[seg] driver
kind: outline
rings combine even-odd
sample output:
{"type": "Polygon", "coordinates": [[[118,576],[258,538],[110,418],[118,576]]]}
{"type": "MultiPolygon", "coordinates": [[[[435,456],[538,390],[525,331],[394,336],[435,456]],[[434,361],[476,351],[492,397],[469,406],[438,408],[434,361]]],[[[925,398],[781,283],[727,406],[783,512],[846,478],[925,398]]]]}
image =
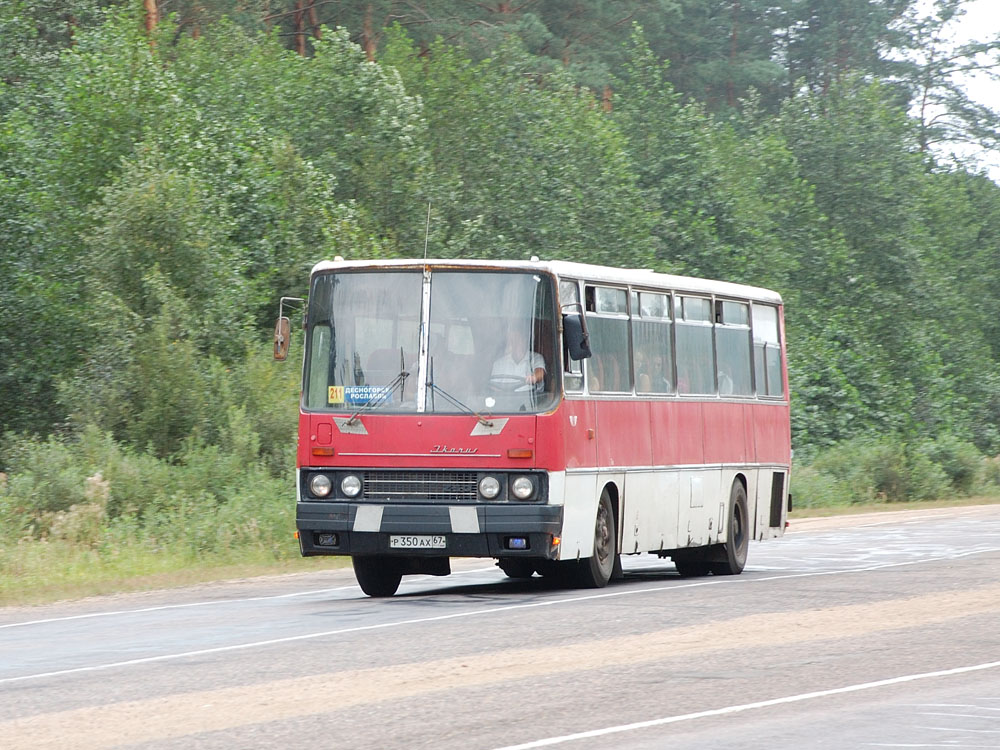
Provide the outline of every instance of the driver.
{"type": "Polygon", "coordinates": [[[526,333],[521,327],[511,327],[507,332],[505,349],[504,353],[493,365],[491,377],[500,379],[521,380],[526,384],[534,386],[536,391],[541,389],[545,374],[545,362],[543,356],[534,351],[529,350],[526,333]]]}

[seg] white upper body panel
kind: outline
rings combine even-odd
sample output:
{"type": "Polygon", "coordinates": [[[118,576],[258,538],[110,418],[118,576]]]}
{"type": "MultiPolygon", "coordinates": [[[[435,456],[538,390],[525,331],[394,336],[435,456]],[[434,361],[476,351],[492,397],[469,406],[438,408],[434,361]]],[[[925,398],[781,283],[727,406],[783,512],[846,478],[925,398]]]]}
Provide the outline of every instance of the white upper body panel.
{"type": "Polygon", "coordinates": [[[728,282],[658,273],[648,269],[627,269],[564,261],[551,261],[533,260],[527,261],[455,259],[381,259],[357,261],[337,260],[322,261],[313,266],[312,273],[343,270],[423,268],[465,268],[483,270],[500,270],[541,271],[553,274],[559,278],[568,278],[621,285],[630,284],[634,286],[656,289],[674,290],[702,294],[712,294],[780,305],[782,301],[779,293],[763,288],[728,282]]]}

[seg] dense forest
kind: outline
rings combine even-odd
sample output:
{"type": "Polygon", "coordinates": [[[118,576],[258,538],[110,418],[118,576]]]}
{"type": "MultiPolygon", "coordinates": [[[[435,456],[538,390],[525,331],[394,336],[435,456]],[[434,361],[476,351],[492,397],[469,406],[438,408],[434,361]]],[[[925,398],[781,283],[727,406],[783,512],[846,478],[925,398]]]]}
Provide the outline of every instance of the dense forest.
{"type": "Polygon", "coordinates": [[[0,10],[0,487],[0,566],[31,542],[62,540],[106,555],[140,539],[160,549],[179,539],[193,555],[253,543],[275,555],[288,555],[298,372],[269,361],[269,333],[280,295],[304,295],[310,265],[322,258],[404,257],[422,254],[428,202],[431,256],[568,259],[710,277],[777,289],[786,301],[798,502],[912,499],[973,492],[1000,471],[1000,310],[1000,188],[967,154],[997,146],[1000,115],[965,96],[961,74],[1000,65],[1000,39],[956,44],[947,32],[963,10],[963,0],[488,0],[377,0],[7,0],[0,10]]]}

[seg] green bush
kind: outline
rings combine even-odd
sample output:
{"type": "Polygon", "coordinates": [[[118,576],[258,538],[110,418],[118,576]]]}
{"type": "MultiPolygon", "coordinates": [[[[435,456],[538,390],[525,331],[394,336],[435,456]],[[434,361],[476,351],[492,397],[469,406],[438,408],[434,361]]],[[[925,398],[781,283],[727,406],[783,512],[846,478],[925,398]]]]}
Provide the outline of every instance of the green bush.
{"type": "MultiPolygon", "coordinates": [[[[258,449],[260,459],[272,476],[287,477],[289,469],[294,466],[297,441],[298,417],[297,403],[300,386],[300,368],[302,339],[301,332],[293,330],[288,361],[276,362],[272,359],[270,341],[249,349],[242,362],[232,373],[232,398],[242,411],[240,429],[250,429],[259,436],[258,449]]],[[[235,429],[231,421],[230,430],[235,429]]]]}
{"type": "Polygon", "coordinates": [[[982,468],[980,479],[981,484],[979,488],[984,494],[994,494],[1000,491],[1000,456],[988,457],[983,459],[982,468]]]}
{"type": "Polygon", "coordinates": [[[50,438],[44,441],[27,438],[12,442],[7,452],[9,469],[0,482],[0,544],[15,545],[26,540],[55,541],[97,550],[104,556],[114,556],[123,546],[142,545],[153,553],[169,548],[185,550],[192,558],[216,554],[231,556],[248,549],[282,557],[295,550],[292,544],[294,493],[291,463],[275,478],[259,459],[260,437],[249,427],[243,407],[231,407],[223,446],[207,445],[190,438],[176,460],[170,461],[123,447],[107,433],[90,426],[72,439],[50,438]]]}
{"type": "Polygon", "coordinates": [[[946,475],[953,491],[959,495],[970,496],[980,484],[985,470],[984,459],[975,446],[950,435],[945,435],[934,441],[925,443],[918,447],[917,452],[940,467],[946,475]]]}
{"type": "Polygon", "coordinates": [[[855,504],[877,502],[895,502],[941,498],[953,495],[952,484],[946,471],[925,452],[909,449],[901,439],[889,437],[880,439],[860,438],[842,443],[820,452],[810,464],[811,469],[836,481],[838,491],[843,492],[846,502],[855,504]]]}
{"type": "Polygon", "coordinates": [[[938,464],[918,451],[912,451],[907,458],[907,466],[905,500],[931,500],[947,498],[955,495],[954,489],[945,470],[938,464]]]}
{"type": "Polygon", "coordinates": [[[810,466],[795,466],[792,471],[791,478],[791,488],[795,509],[807,508],[830,507],[848,504],[850,495],[842,481],[827,473],[810,466]]]}

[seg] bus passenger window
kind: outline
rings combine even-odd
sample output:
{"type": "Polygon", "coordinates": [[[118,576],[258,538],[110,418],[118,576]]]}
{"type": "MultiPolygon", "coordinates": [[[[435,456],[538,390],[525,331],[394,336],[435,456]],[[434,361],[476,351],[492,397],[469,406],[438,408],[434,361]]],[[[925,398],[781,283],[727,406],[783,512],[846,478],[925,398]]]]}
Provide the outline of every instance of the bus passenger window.
{"type": "Polygon", "coordinates": [[[587,361],[588,387],[593,392],[624,392],[632,390],[631,373],[629,366],[627,293],[625,289],[587,286],[586,291],[588,307],[587,322],[593,356],[587,361]]]}
{"type": "Polygon", "coordinates": [[[716,304],[717,309],[716,342],[718,365],[718,385],[720,395],[753,396],[749,318],[749,304],[718,300],[716,304]]]}
{"type": "Polygon", "coordinates": [[[778,315],[777,308],[768,305],[754,304],[752,310],[754,363],[758,396],[780,397],[784,395],[782,372],[781,352],[778,328],[778,315]]]}
{"type": "Polygon", "coordinates": [[[673,393],[673,369],[671,339],[670,295],[640,292],[633,299],[632,335],[633,357],[637,393],[673,393]]]}
{"type": "Polygon", "coordinates": [[[677,306],[684,317],[676,319],[677,388],[679,393],[704,395],[716,393],[715,381],[716,371],[714,359],[711,301],[703,298],[679,297],[677,306]]]}

